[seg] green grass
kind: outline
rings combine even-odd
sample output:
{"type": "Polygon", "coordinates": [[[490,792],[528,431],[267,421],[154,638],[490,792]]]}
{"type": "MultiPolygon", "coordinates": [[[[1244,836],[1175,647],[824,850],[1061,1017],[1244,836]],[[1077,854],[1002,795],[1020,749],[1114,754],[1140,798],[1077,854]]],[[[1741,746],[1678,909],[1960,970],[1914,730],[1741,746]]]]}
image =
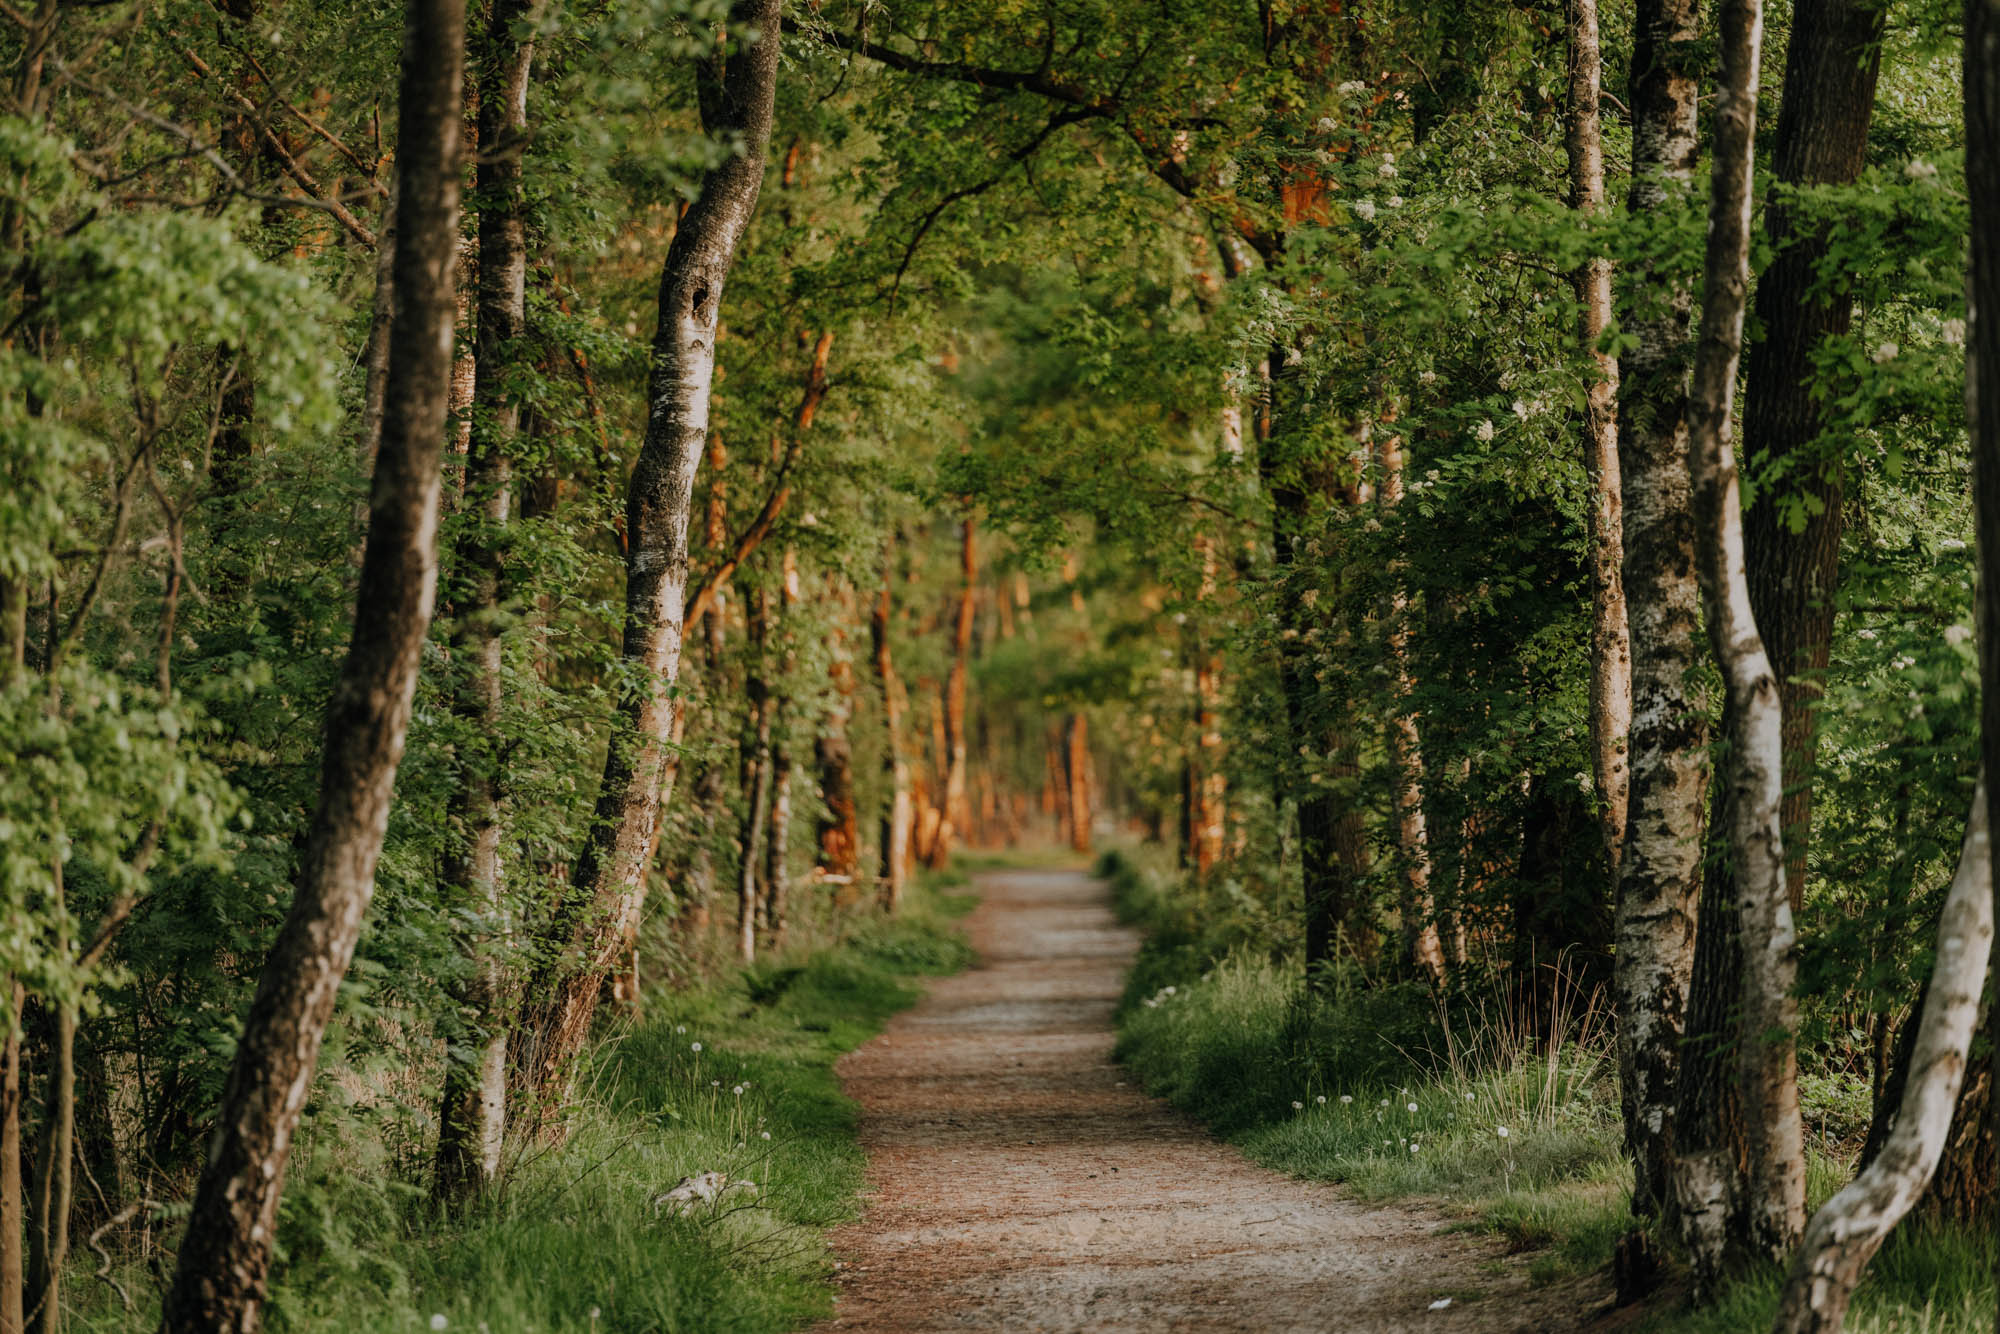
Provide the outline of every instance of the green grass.
{"type": "MultiPolygon", "coordinates": [[[[522,1150],[504,1193],[466,1219],[442,1225],[424,1200],[421,1182],[384,1168],[381,1141],[307,1134],[294,1161],[268,1325],[274,1331],[418,1331],[442,1315],[448,1329],[496,1334],[610,1334],[697,1331],[755,1334],[796,1328],[830,1311],[826,1227],[854,1216],[865,1163],[854,1138],[854,1108],[839,1090],[833,1063],[919,997],[921,978],[962,968],[971,952],[953,923],[973,899],[922,891],[895,922],[867,920],[836,947],[795,954],[703,987],[653,996],[645,1021],[607,1039],[591,1062],[569,1140],[558,1150],[522,1150]],[[714,1169],[757,1183],[755,1200],[683,1217],[656,1215],[648,1199],[687,1176],[714,1169]]],[[[134,1264],[123,1275],[136,1303],[131,1312],[81,1272],[72,1286],[83,1330],[137,1332],[155,1327],[153,1282],[134,1264]]]]}
{"type": "MultiPolygon", "coordinates": [[[[1463,1227],[1503,1237],[1513,1251],[1530,1253],[1530,1279],[1546,1283],[1604,1268],[1631,1221],[1615,1079],[1603,1014],[1579,998],[1541,1027],[1567,1035],[1556,1043],[1537,1042],[1498,996],[1437,1004],[1421,989],[1342,976],[1318,999],[1302,996],[1297,959],[1270,948],[1289,933],[1228,902],[1228,887],[1196,890],[1133,855],[1113,852],[1102,861],[1125,916],[1149,932],[1120,1011],[1119,1055],[1149,1089],[1195,1115],[1262,1164],[1306,1179],[1340,1182],[1363,1200],[1419,1200],[1461,1217],[1463,1227]]],[[[1996,1241],[1955,1232],[1904,1229],[1891,1238],[1860,1289],[1848,1328],[1858,1334],[1983,1334],[1993,1329],[1996,1241]]],[[[1802,1088],[1810,1140],[1808,1192],[1815,1207],[1845,1183],[1867,1116],[1867,1091],[1854,1080],[1815,1075],[1802,1088]]],[[[1768,1328],[1777,1304],[1779,1275],[1745,1278],[1704,1311],[1690,1312],[1668,1294],[1638,1327],[1659,1334],[1734,1334],[1768,1328]]]]}

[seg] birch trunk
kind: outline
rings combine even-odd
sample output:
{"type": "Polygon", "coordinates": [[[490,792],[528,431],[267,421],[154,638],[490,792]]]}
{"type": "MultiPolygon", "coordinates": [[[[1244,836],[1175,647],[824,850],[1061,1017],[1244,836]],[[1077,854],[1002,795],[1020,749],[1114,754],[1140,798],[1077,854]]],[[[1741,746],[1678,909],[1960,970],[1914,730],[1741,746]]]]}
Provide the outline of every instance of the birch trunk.
{"type": "Polygon", "coordinates": [[[162,1314],[165,1334],[251,1333],[259,1325],[286,1165],[324,1035],[368,906],[434,600],[436,531],[452,351],[453,273],[459,214],[458,164],[464,39],[464,0],[410,0],[399,95],[400,235],[394,267],[395,315],[384,416],[351,647],[327,715],[319,800],[304,849],[294,903],[267,960],[224,1088],[214,1133],[162,1314]]]}
{"type": "MultiPolygon", "coordinates": [[[[1593,773],[1604,842],[1611,867],[1616,870],[1624,837],[1630,777],[1626,748],[1632,713],[1632,663],[1623,578],[1623,511],[1617,409],[1619,370],[1616,359],[1599,346],[1612,317],[1612,264],[1607,256],[1594,255],[1573,275],[1580,310],[1580,338],[1594,373],[1587,392],[1585,462],[1590,484],[1587,556],[1592,594],[1592,666],[1590,696],[1593,773]]],[[[1600,107],[1602,63],[1596,0],[1570,0],[1570,54],[1569,113],[1566,131],[1572,207],[1585,215],[1602,214],[1606,202],[1600,107]]]]}
{"type": "Polygon", "coordinates": [[[1677,1145],[1676,1202],[1699,1293],[1738,1258],[1781,1260],[1797,1241],[1804,1223],[1804,1144],[1797,1089],[1795,976],[1797,948],[1782,843],[1783,758],[1781,706],[1776,682],[1750,607],[1737,470],[1732,442],[1732,412],[1748,289],[1755,121],[1762,32],[1761,0],[1726,0],[1720,11],[1722,72],[1717,94],[1709,223],[1700,332],[1689,403],[1691,474],[1700,529],[1696,545],[1706,624],[1728,695],[1729,748],[1723,801],[1734,876],[1740,966],[1735,1018],[1734,1071],[1742,1112],[1739,1126],[1724,1127],[1712,1103],[1677,1145]]]}
{"type": "MultiPolygon", "coordinates": [[[[2000,815],[2000,731],[2000,0],[1963,0],[1963,82],[1965,113],[1966,173],[1970,220],[1967,361],[1967,414],[1972,456],[1978,569],[1976,596],[1981,676],[1981,768],[1988,777],[1988,831],[2000,815]]],[[[1988,1091],[1995,1138],[2000,1141],[2000,1042],[1995,1042],[1988,1091]]],[[[1990,882],[2000,920],[2000,875],[1990,882]]]]}
{"type": "Polygon", "coordinates": [[[479,67],[479,137],[489,148],[477,167],[479,262],[473,402],[478,423],[467,464],[465,498],[478,523],[464,556],[471,583],[455,640],[469,677],[456,704],[475,751],[452,803],[469,846],[447,869],[447,883],[486,923],[464,943],[472,971],[458,1000],[473,1028],[473,1061],[449,1061],[441,1109],[433,1194],[442,1202],[454,1205],[489,1187],[498,1178],[506,1113],[508,1031],[501,1005],[507,984],[497,953],[505,915],[501,862],[503,779],[494,743],[502,713],[504,647],[499,623],[506,582],[501,558],[513,491],[513,464],[523,409],[509,389],[508,351],[526,332],[527,241],[521,157],[528,128],[527,102],[534,59],[534,0],[495,0],[479,67]]]}
{"type": "Polygon", "coordinates": [[[684,625],[693,484],[706,442],[719,313],[724,285],[760,190],[769,142],[778,66],[780,6],[776,0],[735,0],[728,26],[753,29],[757,39],[717,57],[699,79],[703,124],[709,134],[739,139],[741,151],[705,174],[698,196],[682,216],[663,266],[649,385],[647,430],[626,495],[627,576],[622,657],[639,684],[620,701],[590,833],[547,934],[550,955],[529,986],[530,1012],[516,1038],[514,1058],[526,1082],[546,1096],[565,1093],[606,976],[636,915],[658,824],[684,625]]]}
{"type": "MultiPolygon", "coordinates": [[[[1685,421],[1690,291],[1686,277],[1664,256],[1635,263],[1625,330],[1637,343],[1619,362],[1618,443],[1623,502],[1624,579],[1633,674],[1628,811],[1619,864],[1614,989],[1627,1144],[1635,1163],[1634,1212],[1644,1217],[1657,1213],[1669,1199],[1674,1133],[1674,1090],[1692,957],[1701,863],[1700,838],[1707,732],[1703,711],[1690,699],[1690,676],[1697,668],[1698,603],[1685,421]]],[[[1697,144],[1696,75],[1701,59],[1701,9],[1695,0],[1640,0],[1636,16],[1631,95],[1634,136],[1629,212],[1637,217],[1685,207],[1692,181],[1697,144]]]]}
{"type": "Polygon", "coordinates": [[[889,798],[882,817],[880,839],[881,908],[892,914],[899,909],[908,874],[913,810],[910,789],[910,771],[903,732],[904,701],[893,662],[891,638],[893,577],[889,562],[885,559],[883,581],[871,617],[871,644],[877,681],[881,693],[884,721],[883,774],[889,786],[889,798]]]}
{"type": "Polygon", "coordinates": [[[1934,1173],[1946,1143],[1977,1024],[1994,933],[1993,870],[1984,780],[1976,790],[1959,863],[1939,920],[1934,970],[1922,1002],[1922,1013],[1895,1122],[1878,1151],[1856,1178],[1815,1213],[1791,1266],[1772,1334],[1838,1334],[1864,1269],[1893,1228],[1913,1208],[1934,1173]]]}

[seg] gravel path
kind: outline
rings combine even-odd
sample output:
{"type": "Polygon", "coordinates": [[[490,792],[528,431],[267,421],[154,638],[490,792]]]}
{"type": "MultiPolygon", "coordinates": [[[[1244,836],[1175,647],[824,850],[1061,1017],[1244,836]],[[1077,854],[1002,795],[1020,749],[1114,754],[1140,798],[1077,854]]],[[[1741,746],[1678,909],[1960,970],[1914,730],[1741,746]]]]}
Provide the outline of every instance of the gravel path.
{"type": "Polygon", "coordinates": [[[987,872],[977,881],[983,900],[967,923],[981,966],[933,985],[927,999],[841,1063],[843,1085],[860,1104],[872,1188],[865,1217],[835,1233],[842,1281],[836,1316],[824,1329],[879,1331],[1434,1331],[1453,1334],[1574,1329],[1575,1294],[1535,1293],[1492,1240],[1440,1232],[1442,1219],[1413,1209],[1362,1206],[1332,1187],[1299,1182],[1255,1166],[1164,1104],[1141,1093],[1113,1061],[1113,1009],[1138,936],[1116,924],[1104,886],[1078,871],[987,872]]]}

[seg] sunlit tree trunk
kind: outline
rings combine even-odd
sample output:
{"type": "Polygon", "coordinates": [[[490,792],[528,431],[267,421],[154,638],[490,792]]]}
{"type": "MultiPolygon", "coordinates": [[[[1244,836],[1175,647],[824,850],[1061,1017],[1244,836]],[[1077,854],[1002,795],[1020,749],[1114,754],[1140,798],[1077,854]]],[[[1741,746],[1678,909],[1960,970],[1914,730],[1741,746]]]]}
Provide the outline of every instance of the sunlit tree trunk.
{"type": "MultiPolygon", "coordinates": [[[[860,874],[860,844],[850,731],[856,687],[848,627],[856,611],[854,591],[843,579],[829,583],[836,623],[832,634],[830,674],[833,692],[829,712],[815,741],[815,759],[825,813],[817,825],[818,863],[827,875],[851,881],[860,874]]],[[[835,896],[842,903],[851,902],[854,896],[851,884],[835,896]]]]}
{"type": "MultiPolygon", "coordinates": [[[[1400,573],[1394,574],[1386,605],[1387,645],[1397,707],[1389,721],[1388,744],[1394,780],[1393,802],[1399,857],[1399,905],[1405,956],[1411,965],[1436,982],[1445,977],[1445,960],[1430,887],[1431,867],[1424,802],[1422,746],[1412,697],[1415,687],[1409,652],[1408,599],[1400,573]]],[[[1375,443],[1379,475],[1378,503],[1385,512],[1394,510],[1404,496],[1404,461],[1400,436],[1391,433],[1375,443]]]]}
{"type": "Polygon", "coordinates": [[[663,268],[649,384],[647,429],[627,491],[625,624],[621,657],[638,683],[621,698],[588,840],[575,866],[570,887],[547,929],[548,957],[528,986],[528,1011],[512,1052],[526,1082],[546,1096],[566,1091],[603,984],[638,909],[659,820],[683,633],[694,476],[706,445],[717,330],[724,284],[759,194],[768,148],[779,59],[778,0],[737,0],[730,10],[729,29],[753,28],[761,38],[703,66],[699,83],[704,127],[711,135],[739,140],[740,151],[709,171],[677,227],[663,268]]]}
{"type": "MultiPolygon", "coordinates": [[[[1623,580],[1623,501],[1619,459],[1617,407],[1619,371],[1616,359],[1599,345],[1612,319],[1612,264],[1607,256],[1594,255],[1572,276],[1580,308],[1580,337],[1595,372],[1585,399],[1585,464],[1590,483],[1588,519],[1588,564],[1592,594],[1592,664],[1590,694],[1593,772],[1604,841],[1611,866],[1617,867],[1625,831],[1629,782],[1626,746],[1632,711],[1632,665],[1623,580]]],[[[1597,0],[1569,0],[1569,100],[1566,133],[1572,207],[1588,216],[1602,214],[1606,203],[1600,105],[1602,65],[1597,0]]]]}
{"type": "Polygon", "coordinates": [[[943,697],[942,720],[944,730],[942,819],[928,863],[940,867],[946,862],[957,839],[969,829],[971,821],[967,797],[968,746],[966,708],[971,645],[973,633],[977,571],[976,533],[974,520],[968,515],[960,524],[960,585],[955,608],[951,664],[943,697]]]}
{"type": "Polygon", "coordinates": [[[499,624],[506,587],[502,559],[514,485],[513,467],[522,406],[510,389],[510,350],[526,331],[527,234],[521,168],[534,49],[534,0],[495,0],[475,75],[480,90],[479,139],[489,147],[477,166],[479,262],[473,403],[478,421],[466,467],[465,502],[477,521],[461,554],[470,589],[461,606],[455,645],[467,676],[456,706],[468,730],[470,757],[453,800],[454,825],[463,829],[467,847],[447,868],[447,884],[486,924],[467,940],[470,974],[459,1000],[473,1028],[474,1061],[448,1061],[433,1191],[442,1202],[458,1203],[493,1183],[499,1171],[506,1112],[508,1026],[501,1008],[506,984],[495,950],[506,912],[501,867],[503,775],[495,741],[502,715],[504,647],[499,624]]]}
{"type": "Polygon", "coordinates": [[[1680,1091],[1675,1190],[1681,1230],[1702,1293],[1737,1259],[1783,1260],[1804,1225],[1804,1145],[1797,1084],[1796,940],[1782,854],[1782,712],[1776,683],[1750,608],[1737,470],[1732,442],[1732,412],[1748,289],[1757,87],[1762,31],[1761,0],[1726,0],[1720,9],[1722,73],[1717,93],[1708,237],[1700,331],[1689,401],[1690,463],[1698,528],[1696,551],[1708,634],[1727,689],[1726,795],[1718,803],[1734,871],[1738,976],[1697,970],[1692,988],[1715,987],[1718,1005],[1733,990],[1733,1024],[1713,1031],[1734,1033],[1733,1070],[1742,1115],[1726,1125],[1717,1099],[1686,1083],[1680,1091]]]}
{"type": "Polygon", "coordinates": [[[1976,790],[1959,864],[1940,915],[1933,973],[1921,1005],[1921,1015],[1895,1120],[1884,1142],[1856,1178],[1815,1213],[1790,1267],[1773,1334],[1838,1334],[1863,1271],[1890,1232],[1917,1201],[1936,1168],[1946,1144],[1978,1019],[1994,931],[1993,872],[1984,781],[1976,790]]]}
{"type": "MultiPolygon", "coordinates": [[[[1635,344],[1620,361],[1618,443],[1624,514],[1624,582],[1633,663],[1628,812],[1619,865],[1614,982],[1626,1140],[1635,1165],[1634,1212],[1650,1216],[1668,1204],[1674,1137],[1674,1092],[1692,957],[1701,865],[1700,838],[1707,735],[1704,713],[1690,696],[1697,664],[1698,602],[1685,424],[1690,289],[1670,254],[1642,258],[1631,266],[1625,333],[1635,344]]],[[[1635,217],[1684,208],[1689,197],[1697,146],[1697,77],[1703,58],[1699,5],[1693,0],[1639,0],[1632,67],[1633,167],[1628,209],[1635,217]]]]}
{"type": "Polygon", "coordinates": [[[1078,853],[1088,853],[1092,847],[1093,799],[1087,720],[1081,712],[1071,711],[1063,725],[1063,774],[1067,805],[1066,825],[1071,848],[1078,853]]]}
{"type": "Polygon", "coordinates": [[[458,160],[464,39],[464,0],[412,0],[407,7],[400,105],[401,232],[395,263],[396,313],[389,380],[351,647],[328,711],[319,800],[302,854],[295,901],[264,966],[220,1101],[216,1127],[162,1313],[166,1334],[250,1333],[260,1320],[285,1168],[324,1036],[368,906],[435,593],[435,543],[455,304],[452,281],[459,215],[458,160]]]}

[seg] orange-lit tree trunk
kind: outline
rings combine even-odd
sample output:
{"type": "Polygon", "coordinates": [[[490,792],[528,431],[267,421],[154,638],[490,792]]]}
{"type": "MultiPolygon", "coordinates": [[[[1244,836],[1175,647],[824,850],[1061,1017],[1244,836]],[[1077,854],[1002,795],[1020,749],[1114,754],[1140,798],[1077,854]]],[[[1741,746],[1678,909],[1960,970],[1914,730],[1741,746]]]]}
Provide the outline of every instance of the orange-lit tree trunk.
{"type": "MultiPolygon", "coordinates": [[[[848,626],[855,612],[854,592],[843,580],[830,584],[835,621],[831,645],[832,698],[829,712],[814,745],[824,811],[817,828],[819,866],[829,876],[851,881],[860,874],[860,846],[850,730],[856,686],[848,626]]],[[[853,901],[852,884],[835,896],[842,903],[853,901]]]]}
{"type": "Polygon", "coordinates": [[[1091,784],[1090,757],[1086,718],[1081,712],[1071,711],[1063,725],[1063,782],[1066,798],[1066,828],[1071,848],[1080,853],[1088,853],[1092,847],[1093,797],[1091,784]]]}

